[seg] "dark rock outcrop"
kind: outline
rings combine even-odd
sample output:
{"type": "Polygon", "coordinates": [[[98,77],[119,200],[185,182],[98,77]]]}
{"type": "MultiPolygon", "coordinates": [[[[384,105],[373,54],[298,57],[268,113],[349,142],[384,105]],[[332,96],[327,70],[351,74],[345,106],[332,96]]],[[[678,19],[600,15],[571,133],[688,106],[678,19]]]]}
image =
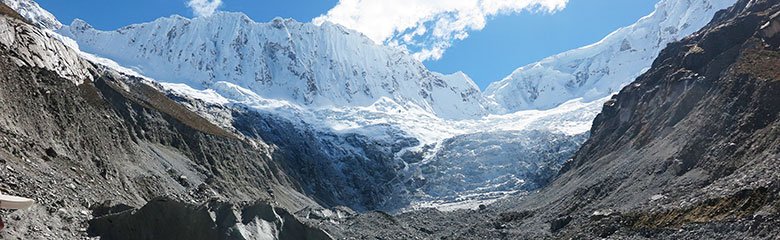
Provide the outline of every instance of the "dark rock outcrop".
{"type": "Polygon", "coordinates": [[[355,133],[337,133],[324,131],[307,125],[293,122],[287,118],[253,110],[243,106],[234,106],[231,110],[232,126],[245,137],[261,139],[275,148],[272,157],[281,163],[281,168],[300,183],[302,191],[327,207],[346,206],[359,211],[397,207],[385,202],[397,192],[393,187],[405,163],[394,155],[402,149],[418,145],[419,141],[411,137],[395,127],[387,125],[367,126],[370,130],[391,136],[385,139],[378,139],[355,133]]]}
{"type": "Polygon", "coordinates": [[[152,200],[140,209],[132,209],[117,213],[97,217],[90,221],[89,233],[104,239],[120,240],[143,239],[158,239],[217,240],[272,239],[289,240],[306,239],[317,240],[332,239],[326,232],[307,225],[301,222],[287,211],[262,202],[251,205],[242,206],[216,201],[211,201],[202,205],[189,204],[163,197],[152,200]]]}

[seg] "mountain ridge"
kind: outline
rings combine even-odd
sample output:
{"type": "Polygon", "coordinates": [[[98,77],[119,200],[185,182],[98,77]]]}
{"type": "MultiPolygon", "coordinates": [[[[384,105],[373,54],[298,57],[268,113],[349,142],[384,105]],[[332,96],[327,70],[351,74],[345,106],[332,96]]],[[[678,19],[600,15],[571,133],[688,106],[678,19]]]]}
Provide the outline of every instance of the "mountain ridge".
{"type": "Polygon", "coordinates": [[[78,42],[85,51],[110,58],[149,77],[176,83],[186,83],[201,90],[218,81],[227,81],[251,90],[265,98],[286,100],[306,106],[367,106],[382,97],[388,97],[402,104],[414,104],[443,118],[458,119],[482,117],[487,114],[480,96],[480,91],[470,79],[461,74],[447,76],[429,71],[420,63],[399,49],[377,45],[361,34],[332,24],[316,25],[278,18],[266,23],[256,23],[242,13],[219,12],[211,16],[189,19],[178,17],[161,18],[149,23],[131,25],[114,31],[97,31],[79,19],[58,31],[78,42]],[[108,46],[124,46],[119,48],[108,46]]]}
{"type": "Polygon", "coordinates": [[[548,109],[556,107],[568,100],[582,98],[587,102],[610,96],[644,72],[667,43],[681,38],[690,34],[704,26],[718,10],[731,6],[737,0],[694,0],[690,1],[662,0],[656,4],[654,12],[642,18],[635,23],[617,30],[595,43],[583,47],[558,54],[516,69],[513,73],[503,79],[490,84],[483,93],[489,101],[495,101],[499,107],[493,112],[512,112],[529,109],[548,109]]]}

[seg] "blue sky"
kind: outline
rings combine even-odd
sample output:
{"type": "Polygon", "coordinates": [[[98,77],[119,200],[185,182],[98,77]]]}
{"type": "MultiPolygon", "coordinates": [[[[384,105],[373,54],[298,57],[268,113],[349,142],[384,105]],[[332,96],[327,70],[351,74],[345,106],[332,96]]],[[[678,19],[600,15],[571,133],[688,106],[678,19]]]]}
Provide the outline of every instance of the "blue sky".
{"type": "MultiPolygon", "coordinates": [[[[445,73],[460,71],[467,73],[483,89],[490,83],[501,79],[518,67],[537,61],[548,56],[595,42],[620,27],[631,24],[641,17],[650,13],[657,0],[570,0],[564,9],[553,13],[535,13],[525,12],[489,17],[486,26],[480,31],[470,31],[467,39],[454,41],[439,60],[428,60],[423,63],[432,70],[445,73]]],[[[176,14],[188,17],[193,17],[192,10],[188,8],[186,0],[73,0],[36,0],[45,8],[57,16],[63,23],[68,24],[75,18],[83,19],[98,29],[111,30],[135,23],[147,22],[158,18],[176,14]]],[[[256,21],[264,22],[279,16],[292,18],[302,21],[307,21],[326,13],[338,4],[338,0],[287,0],[283,1],[255,0],[224,0],[220,10],[244,12],[256,21]]]]}

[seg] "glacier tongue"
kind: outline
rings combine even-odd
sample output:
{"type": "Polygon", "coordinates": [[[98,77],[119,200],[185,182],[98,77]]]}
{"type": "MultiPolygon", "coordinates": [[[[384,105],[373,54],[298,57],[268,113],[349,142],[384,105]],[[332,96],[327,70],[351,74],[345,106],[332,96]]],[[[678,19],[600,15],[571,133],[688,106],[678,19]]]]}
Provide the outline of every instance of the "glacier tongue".
{"type": "Polygon", "coordinates": [[[219,12],[209,17],[190,19],[177,16],[162,18],[150,23],[132,25],[113,31],[99,31],[79,19],[59,32],[76,40],[84,51],[112,59],[149,77],[176,83],[184,83],[199,89],[206,89],[220,81],[230,82],[252,91],[265,98],[285,100],[302,105],[316,107],[339,106],[368,106],[382,98],[389,98],[403,105],[414,104],[445,119],[477,118],[487,115],[479,88],[463,74],[445,76],[428,70],[418,61],[399,49],[375,44],[363,35],[333,24],[316,25],[278,18],[268,23],[257,23],[240,13],[219,12]]]}
{"type": "Polygon", "coordinates": [[[484,92],[486,98],[496,102],[500,106],[493,111],[501,112],[512,112],[528,109],[548,109],[553,108],[571,99],[580,98],[590,101],[608,96],[618,91],[648,69],[661,50],[669,43],[689,35],[705,26],[712,18],[715,12],[733,5],[737,0],[661,0],[653,13],[641,19],[637,23],[620,29],[612,33],[597,43],[549,57],[539,62],[530,64],[515,70],[511,75],[500,81],[491,84],[484,92]]]}

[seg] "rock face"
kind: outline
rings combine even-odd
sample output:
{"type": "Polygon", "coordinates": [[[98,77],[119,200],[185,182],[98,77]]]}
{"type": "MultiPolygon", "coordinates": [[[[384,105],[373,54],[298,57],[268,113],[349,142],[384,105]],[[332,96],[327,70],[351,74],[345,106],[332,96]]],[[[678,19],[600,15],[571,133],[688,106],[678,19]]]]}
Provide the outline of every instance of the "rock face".
{"type": "Polygon", "coordinates": [[[25,26],[18,24],[20,15],[16,14],[8,7],[3,5],[7,10],[12,18],[7,18],[0,19],[0,25],[2,25],[5,31],[0,34],[0,42],[7,50],[8,55],[7,57],[17,65],[47,69],[51,71],[55,71],[58,75],[62,76],[77,84],[94,79],[89,72],[90,63],[80,58],[77,53],[51,35],[52,34],[35,27],[25,26]],[[12,17],[16,15],[16,19],[12,17]]]}
{"type": "MultiPolygon", "coordinates": [[[[768,231],[760,226],[776,221],[778,203],[775,198],[780,190],[776,182],[780,149],[780,95],[776,94],[780,87],[780,49],[760,33],[760,27],[771,21],[770,16],[780,11],[780,2],[775,0],[751,1],[744,0],[716,16],[715,20],[702,30],[678,42],[671,44],[661,53],[651,69],[609,101],[594,122],[591,139],[586,142],[558,180],[549,188],[550,192],[541,195],[537,202],[559,209],[558,214],[574,215],[609,208],[623,212],[621,229],[636,230],[648,229],[646,233],[635,232],[630,234],[646,234],[652,237],[664,236],[669,228],[709,228],[724,225],[723,232],[706,234],[712,236],[760,237],[768,231]],[[732,221],[753,224],[757,227],[739,229],[732,221]],[[755,220],[756,215],[771,216],[755,220]]],[[[605,223],[575,220],[575,226],[561,230],[569,234],[586,231],[605,223]]]]}
{"type": "Polygon", "coordinates": [[[0,16],[0,161],[0,192],[27,197],[37,200],[30,210],[19,211],[3,217],[9,226],[0,233],[0,237],[71,239],[85,236],[86,222],[95,205],[108,200],[138,207],[157,196],[168,195],[182,201],[202,201],[212,198],[221,198],[236,202],[241,201],[273,200],[279,206],[295,210],[317,203],[299,193],[298,182],[285,173],[286,169],[272,158],[270,147],[261,141],[247,140],[232,132],[222,129],[170,99],[154,84],[117,73],[88,62],[44,31],[16,18],[6,17],[0,16]]]}
{"type": "Polygon", "coordinates": [[[648,71],[605,104],[601,114],[595,120],[590,138],[578,152],[573,160],[567,163],[557,179],[538,193],[519,199],[504,200],[480,210],[467,210],[450,213],[412,212],[384,220],[377,218],[351,220],[333,228],[333,232],[356,238],[377,236],[400,239],[404,236],[427,238],[455,237],[473,239],[553,238],[578,239],[613,238],[689,239],[696,238],[770,239],[780,234],[775,226],[780,222],[780,185],[777,180],[780,175],[780,97],[780,46],[761,31],[780,9],[780,0],[740,0],[733,7],[718,13],[713,21],[701,30],[665,48],[648,71]],[[397,228],[365,229],[358,231],[352,227],[369,221],[398,222],[397,228]],[[530,212],[529,217],[507,220],[502,214],[530,212]],[[454,227],[442,227],[443,223],[455,221],[454,227]]]}
{"type": "Polygon", "coordinates": [[[375,209],[386,209],[392,205],[386,201],[397,193],[393,185],[404,167],[404,162],[393,155],[402,149],[419,145],[417,140],[407,136],[398,129],[387,126],[378,126],[371,129],[377,133],[382,132],[392,137],[375,139],[361,134],[328,132],[306,125],[298,124],[286,118],[271,114],[254,111],[243,107],[230,108],[232,127],[249,138],[262,139],[275,147],[272,155],[295,179],[299,179],[303,192],[311,196],[327,207],[348,206],[359,211],[375,209]]]}

